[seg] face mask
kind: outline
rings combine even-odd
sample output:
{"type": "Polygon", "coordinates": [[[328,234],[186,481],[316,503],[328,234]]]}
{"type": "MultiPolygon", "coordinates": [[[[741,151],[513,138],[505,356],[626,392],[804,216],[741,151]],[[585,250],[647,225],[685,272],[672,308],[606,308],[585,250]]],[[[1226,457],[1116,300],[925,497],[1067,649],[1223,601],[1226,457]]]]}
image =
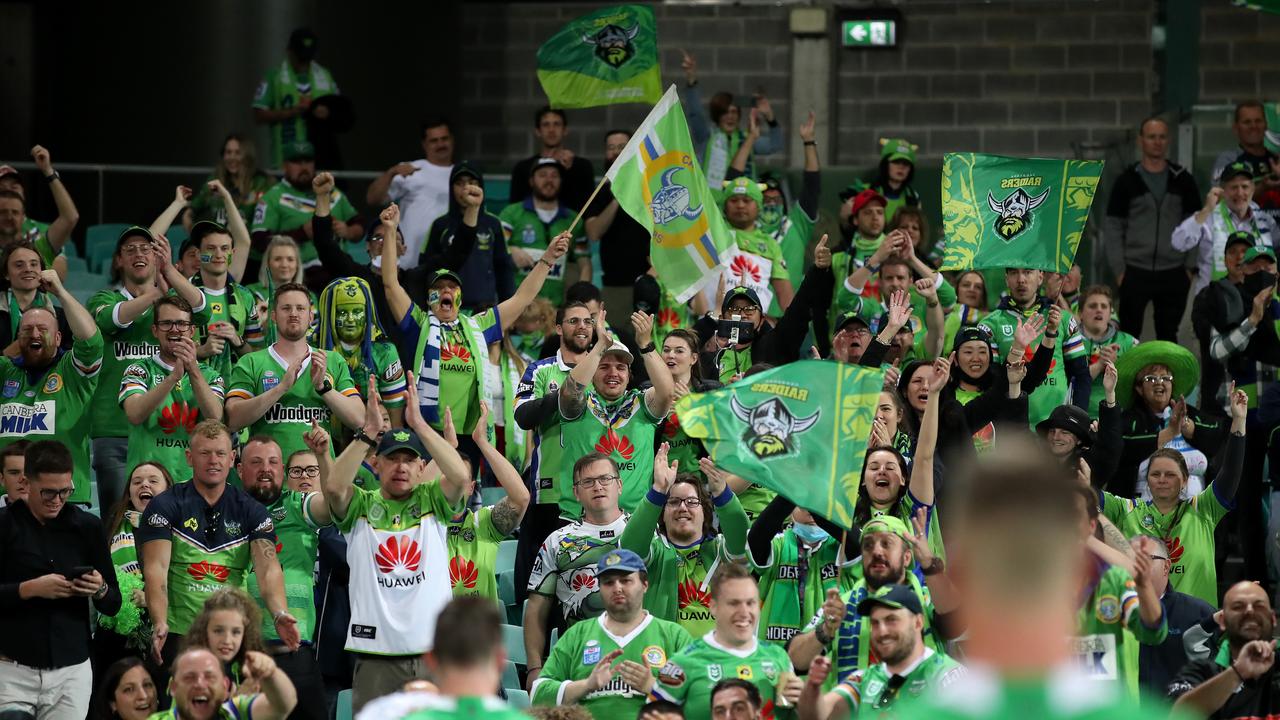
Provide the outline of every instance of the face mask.
{"type": "Polygon", "coordinates": [[[783,217],[782,206],[774,204],[769,204],[763,206],[759,214],[759,222],[762,227],[768,229],[775,229],[781,224],[783,217]]]}
{"type": "Polygon", "coordinates": [[[793,523],[793,531],[798,538],[804,543],[812,545],[820,543],[830,537],[828,533],[820,527],[813,524],[793,523]]]}
{"type": "Polygon", "coordinates": [[[1264,271],[1260,271],[1246,277],[1243,282],[1243,294],[1246,299],[1251,301],[1253,297],[1265,289],[1275,284],[1277,277],[1275,274],[1264,271]]]}

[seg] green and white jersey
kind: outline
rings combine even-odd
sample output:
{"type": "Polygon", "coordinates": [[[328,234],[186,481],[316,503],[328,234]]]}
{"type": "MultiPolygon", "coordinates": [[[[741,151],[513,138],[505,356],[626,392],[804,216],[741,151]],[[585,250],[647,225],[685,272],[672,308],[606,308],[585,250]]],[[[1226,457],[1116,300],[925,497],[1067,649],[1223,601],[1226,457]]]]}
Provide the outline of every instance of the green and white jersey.
{"type": "MultiPolygon", "coordinates": [[[[121,323],[119,319],[119,305],[135,298],[124,285],[99,291],[90,298],[86,306],[103,336],[102,367],[100,380],[92,400],[90,411],[92,418],[92,438],[109,437],[127,438],[130,434],[130,425],[117,400],[124,369],[133,363],[153,356],[159,349],[152,332],[154,308],[148,307],[130,323],[121,323]]],[[[207,303],[201,307],[193,309],[193,320],[198,327],[207,321],[207,303]]]]}
{"type": "MultiPolygon", "coordinates": [[[[253,232],[285,233],[298,229],[311,220],[315,212],[316,200],[314,192],[309,186],[300,190],[283,179],[265,193],[255,209],[250,229],[253,232]]],[[[345,193],[336,188],[330,192],[332,217],[346,223],[356,217],[358,213],[345,193]]],[[[318,254],[313,243],[307,241],[299,243],[300,260],[304,267],[319,265],[318,254]]],[[[253,252],[250,257],[258,257],[253,252]]]]}
{"type": "MultiPolygon", "coordinates": [[[[561,427],[558,417],[553,415],[532,432],[533,447],[528,471],[535,481],[533,502],[537,504],[558,504],[561,495],[556,479],[561,469],[561,427]]],[[[564,362],[561,352],[557,351],[554,357],[536,361],[527,366],[517,388],[514,403],[517,408],[527,402],[539,399],[555,391],[562,386],[572,367],[564,362]]]]}
{"type": "Polygon", "coordinates": [[[713,632],[709,632],[674,656],[662,669],[652,692],[655,697],[682,705],[686,720],[711,720],[711,689],[722,679],[736,677],[756,684],[763,701],[762,717],[771,718],[775,717],[775,703],[777,684],[783,673],[793,673],[794,669],[786,651],[777,645],[752,640],[752,644],[743,649],[728,648],[717,641],[713,632]]]}
{"type": "MultiPolygon", "coordinates": [[[[533,198],[529,197],[521,202],[508,205],[497,215],[504,233],[507,250],[519,249],[530,255],[535,262],[540,259],[554,238],[572,227],[576,213],[561,204],[548,218],[544,212],[535,208],[533,198]]],[[[548,272],[547,278],[539,292],[539,296],[547,299],[557,306],[564,301],[566,272],[576,272],[576,262],[579,255],[587,249],[585,233],[585,226],[579,226],[565,255],[560,258],[548,272]],[[572,271],[568,270],[570,265],[575,266],[572,271]]],[[[523,281],[529,271],[517,267],[514,280],[517,285],[523,281]]]]}
{"type": "MultiPolygon", "coordinates": [[[[185,452],[189,445],[189,433],[202,419],[191,379],[184,375],[171,390],[165,400],[141,423],[130,426],[126,468],[130,471],[142,462],[150,460],[158,461],[168,469],[175,482],[185,482],[191,479],[192,470],[185,457],[185,452]]],[[[118,393],[118,402],[122,408],[128,398],[142,395],[163,382],[173,372],[173,366],[163,361],[158,354],[129,365],[124,371],[118,393]]],[[[212,368],[201,361],[198,369],[221,404],[224,396],[224,379],[212,368]]]]}
{"type": "MultiPolygon", "coordinates": [[[[255,91],[252,108],[267,110],[286,110],[297,106],[305,94],[313,100],[329,95],[339,94],[339,89],[329,70],[312,60],[304,72],[297,73],[286,58],[281,64],[264,75],[255,91]]],[[[308,140],[306,113],[295,117],[271,124],[272,157],[272,167],[282,167],[284,146],[295,142],[308,140]]]]}
{"type": "Polygon", "coordinates": [[[62,254],[62,250],[55,251],[48,237],[49,223],[45,223],[26,217],[20,231],[23,239],[31,244],[41,258],[45,267],[51,267],[56,257],[62,254]]]}
{"type": "Polygon", "coordinates": [[[1169,581],[1173,589],[1199,598],[1217,607],[1217,590],[1215,529],[1230,509],[1217,495],[1214,482],[1207,487],[1189,500],[1180,500],[1170,512],[1163,514],[1152,501],[1121,498],[1108,492],[1103,492],[1103,514],[1129,537],[1147,535],[1163,540],[1169,549],[1170,568],[1169,581]]]}
{"type": "MultiPolygon", "coordinates": [[[[531,701],[533,705],[550,707],[564,704],[564,689],[569,682],[587,679],[602,658],[621,648],[623,654],[614,662],[631,661],[646,666],[655,677],[671,658],[692,643],[693,637],[678,624],[660,619],[646,612],[645,619],[626,636],[616,636],[606,628],[606,614],[592,620],[575,624],[553,645],[541,673],[532,686],[531,701]]],[[[586,709],[598,720],[612,720],[616,718],[632,718],[647,701],[647,694],[630,686],[621,676],[615,674],[603,687],[582,697],[577,703],[586,709]]]]}
{"type": "MultiPolygon", "coordinates": [[[[1048,417],[1054,408],[1065,403],[1068,397],[1068,379],[1065,372],[1065,361],[1085,357],[1084,341],[1076,319],[1069,312],[1063,311],[1061,320],[1059,341],[1055,345],[1049,371],[1045,381],[1029,395],[1029,420],[1031,428],[1048,417]]],[[[1030,308],[1023,310],[1015,307],[1011,299],[1006,298],[999,308],[981,320],[978,324],[991,330],[993,341],[997,347],[997,357],[992,358],[992,364],[1003,364],[1011,347],[1019,318],[1027,319],[1037,314],[1048,315],[1049,307],[1048,301],[1042,298],[1030,308]]],[[[1043,340],[1043,332],[1026,350],[1025,360],[1030,361],[1043,340]]]]}
{"type": "Polygon", "coordinates": [[[55,440],[63,443],[70,452],[74,466],[73,475],[74,490],[67,502],[87,503],[91,500],[90,479],[90,425],[92,413],[88,410],[98,383],[102,365],[103,337],[102,332],[97,332],[86,340],[75,340],[71,350],[63,352],[51,365],[41,370],[28,370],[6,356],[0,359],[0,449],[18,440],[55,440]]]}
{"type": "Polygon", "coordinates": [[[118,576],[124,573],[134,574],[140,581],[142,578],[142,568],[136,547],[134,534],[141,517],[141,513],[131,510],[125,512],[119,528],[109,537],[109,551],[118,576]]]}
{"type": "Polygon", "coordinates": [[[759,638],[784,648],[791,638],[800,633],[810,619],[816,615],[823,604],[828,589],[842,589],[840,585],[843,556],[838,538],[828,537],[815,547],[804,544],[796,536],[791,527],[775,536],[771,544],[770,556],[763,565],[757,565],[752,559],[751,568],[758,577],[761,602],[759,638]]]}
{"type": "Polygon", "coordinates": [[[368,367],[361,356],[359,346],[350,350],[342,346],[333,348],[346,360],[354,385],[363,399],[369,376],[375,376],[377,389],[382,403],[385,407],[403,407],[406,399],[406,381],[402,365],[394,344],[386,341],[379,340],[371,343],[373,367],[368,367]]]}
{"type": "MultiPolygon", "coordinates": [[[[332,413],[308,377],[312,360],[309,356],[303,362],[300,376],[293,386],[257,420],[247,428],[251,435],[261,434],[274,438],[281,447],[282,457],[288,458],[295,451],[306,449],[302,436],[309,431],[313,419],[322,426],[330,423],[332,413]]],[[[228,399],[249,399],[269,391],[281,382],[290,364],[277,352],[277,343],[267,348],[242,356],[232,372],[227,394],[228,399]]],[[[325,351],[327,361],[325,378],[332,384],[333,391],[351,397],[358,397],[358,392],[351,378],[347,364],[336,351],[325,351]]]]}
{"type": "Polygon", "coordinates": [[[338,528],[348,540],[347,557],[350,568],[351,621],[345,649],[354,652],[392,656],[418,655],[431,649],[436,617],[452,597],[448,576],[447,521],[459,508],[451,507],[438,482],[426,482],[415,487],[408,497],[398,501],[383,496],[380,491],[356,488],[345,517],[335,519],[338,528]]]}
{"type": "MultiPolygon", "coordinates": [[[[300,493],[284,488],[280,497],[266,509],[275,527],[277,556],[283,572],[285,596],[288,611],[298,622],[298,629],[304,643],[312,640],[315,627],[315,601],[314,597],[315,567],[318,554],[318,531],[320,526],[310,512],[309,502],[317,493],[300,493]]],[[[279,640],[272,614],[263,600],[256,574],[249,573],[247,589],[262,611],[262,634],[266,640],[279,640]]]]}
{"type": "Polygon", "coordinates": [[[496,582],[498,544],[506,538],[494,525],[492,519],[493,507],[483,507],[476,511],[466,509],[461,519],[450,519],[447,524],[447,542],[449,558],[449,577],[453,597],[480,596],[498,600],[499,596],[496,582]]]}
{"type": "Polygon", "coordinates": [[[849,710],[849,717],[855,717],[864,714],[869,717],[883,715],[888,709],[916,699],[927,693],[945,693],[946,689],[965,677],[966,669],[947,655],[925,646],[922,656],[901,674],[892,673],[883,662],[873,665],[864,671],[858,671],[844,678],[834,690],[845,702],[849,710]]]}
{"type": "Polygon", "coordinates": [[[741,230],[729,228],[738,250],[737,254],[726,258],[727,265],[724,274],[726,288],[745,286],[756,292],[767,314],[774,317],[781,316],[781,310],[774,296],[774,289],[771,283],[775,280],[790,280],[782,250],[777,240],[760,230],[741,230]]]}
{"type": "MultiPolygon", "coordinates": [[[[258,315],[256,296],[244,286],[229,282],[226,287],[216,290],[203,286],[201,276],[197,275],[191,281],[200,288],[204,296],[207,313],[196,325],[196,342],[201,345],[209,339],[209,325],[220,322],[230,324],[238,335],[252,348],[257,349],[265,346],[261,320],[258,315]]],[[[230,377],[239,356],[229,342],[224,345],[222,353],[205,360],[225,378],[230,377]]]]}
{"type": "Polygon", "coordinates": [[[528,587],[529,592],[557,599],[567,626],[600,615],[604,610],[596,577],[596,566],[601,557],[617,547],[629,517],[624,513],[612,523],[602,526],[579,520],[552,532],[542,544],[533,564],[528,587]]]}
{"type": "Polygon", "coordinates": [[[417,368],[418,392],[424,418],[438,431],[443,427],[443,408],[450,408],[459,436],[472,433],[479,417],[479,402],[483,399],[486,386],[486,375],[489,370],[488,345],[502,341],[503,332],[497,306],[476,315],[461,315],[452,323],[441,323],[415,304],[399,323],[401,357],[409,359],[409,367],[417,368]],[[437,384],[430,382],[433,377],[439,378],[437,384]]]}
{"type": "Polygon", "coordinates": [[[421,692],[400,692],[371,700],[356,716],[356,720],[476,720],[481,717],[490,720],[528,720],[529,716],[495,697],[464,697],[456,698],[421,692]]]}
{"type": "MultiPolygon", "coordinates": [[[[246,720],[252,718],[251,708],[253,703],[257,698],[258,694],[251,695],[236,695],[222,703],[219,707],[215,716],[216,720],[246,720]]],[[[149,715],[148,720],[182,720],[179,716],[176,706],[166,710],[149,715]]]]}
{"type": "Polygon", "coordinates": [[[566,417],[560,412],[562,450],[559,483],[561,512],[565,517],[579,517],[583,510],[574,498],[572,485],[573,466],[577,459],[591,452],[600,452],[608,455],[618,464],[622,485],[619,507],[630,513],[639,505],[651,483],[656,434],[655,428],[662,421],[648,409],[643,391],[634,388],[626,391],[614,402],[606,402],[593,387],[587,387],[583,408],[576,417],[566,417]]]}
{"type": "Polygon", "coordinates": [[[1162,615],[1159,627],[1148,628],[1139,613],[1139,599],[1134,580],[1124,569],[1095,560],[1090,567],[1085,596],[1078,614],[1078,635],[1073,640],[1074,661],[1082,672],[1100,683],[1117,685],[1136,700],[1138,693],[1138,643],[1157,646],[1168,636],[1167,618],[1162,615]]]}
{"type": "MultiPolygon", "coordinates": [[[[1100,351],[1104,346],[1113,345],[1117,348],[1117,359],[1129,350],[1137,346],[1138,340],[1128,333],[1112,328],[1105,337],[1099,340],[1094,340],[1081,333],[1085,353],[1088,361],[1091,365],[1100,359],[1100,351]]],[[[1104,374],[1100,372],[1092,381],[1089,403],[1087,410],[1092,419],[1097,420],[1099,403],[1104,399],[1105,395],[1103,384],[1104,374]]]]}
{"type": "Polygon", "coordinates": [[[631,550],[644,558],[648,570],[649,588],[645,596],[645,608],[661,619],[678,623],[693,636],[700,637],[715,628],[709,607],[710,598],[709,583],[721,562],[741,562],[745,560],[746,548],[747,518],[737,500],[730,491],[726,500],[716,503],[715,510],[721,533],[704,537],[689,546],[678,546],[667,537],[657,532],[658,521],[664,511],[667,496],[651,490],[628,522],[621,541],[621,547],[631,550]]]}
{"type": "MultiPolygon", "coordinates": [[[[847,311],[854,311],[871,326],[887,312],[884,298],[875,298],[853,289],[846,278],[838,283],[830,314],[832,320],[847,311]]],[[[927,302],[913,286],[909,286],[908,293],[912,314],[912,323],[917,335],[917,345],[924,342],[927,302]]],[[[937,286],[938,301],[945,313],[950,311],[956,303],[956,291],[946,280],[939,275],[941,281],[937,286]]],[[[952,347],[948,345],[943,348],[948,354],[952,347]]]]}

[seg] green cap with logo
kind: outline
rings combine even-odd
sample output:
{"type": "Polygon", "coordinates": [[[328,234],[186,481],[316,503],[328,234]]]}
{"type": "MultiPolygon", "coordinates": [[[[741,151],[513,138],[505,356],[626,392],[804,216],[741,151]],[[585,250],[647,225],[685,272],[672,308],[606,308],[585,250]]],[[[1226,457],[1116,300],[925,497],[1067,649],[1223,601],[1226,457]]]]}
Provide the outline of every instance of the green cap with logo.
{"type": "Polygon", "coordinates": [[[1245,253],[1243,260],[1243,264],[1248,264],[1259,258],[1265,258],[1270,259],[1274,264],[1277,260],[1274,252],[1270,247],[1264,246],[1258,246],[1256,245],[1249,248],[1245,253]]]}
{"type": "Polygon", "coordinates": [[[1243,161],[1237,160],[1225,166],[1221,172],[1218,179],[1218,183],[1222,185],[1238,177],[1245,177],[1251,180],[1254,180],[1254,169],[1251,164],[1243,161]]]}
{"type": "Polygon", "coordinates": [[[430,460],[431,456],[422,444],[416,433],[405,428],[393,428],[384,433],[378,445],[377,455],[385,456],[397,451],[404,450],[412,452],[422,459],[430,460]]]}
{"type": "Polygon", "coordinates": [[[303,140],[298,140],[286,144],[283,149],[283,159],[289,161],[310,160],[315,158],[315,149],[311,142],[303,140]]]}
{"type": "Polygon", "coordinates": [[[726,204],[728,199],[736,195],[744,195],[749,198],[754,200],[760,206],[763,202],[763,189],[761,185],[752,179],[744,176],[741,176],[730,181],[725,181],[723,193],[723,199],[726,204]]]}
{"type": "Polygon", "coordinates": [[[919,598],[910,587],[898,583],[881,587],[873,594],[863,599],[856,607],[858,614],[865,617],[870,615],[872,610],[876,605],[893,609],[905,609],[917,615],[923,614],[923,609],[919,598]]]}
{"type": "Polygon", "coordinates": [[[885,514],[873,517],[864,524],[861,529],[861,534],[864,536],[875,533],[892,533],[906,539],[910,531],[902,520],[894,516],[885,514]]]}
{"type": "Polygon", "coordinates": [[[890,162],[901,160],[907,161],[913,165],[916,163],[916,153],[918,146],[902,138],[881,138],[879,141],[881,145],[881,158],[886,159],[890,162]]]}

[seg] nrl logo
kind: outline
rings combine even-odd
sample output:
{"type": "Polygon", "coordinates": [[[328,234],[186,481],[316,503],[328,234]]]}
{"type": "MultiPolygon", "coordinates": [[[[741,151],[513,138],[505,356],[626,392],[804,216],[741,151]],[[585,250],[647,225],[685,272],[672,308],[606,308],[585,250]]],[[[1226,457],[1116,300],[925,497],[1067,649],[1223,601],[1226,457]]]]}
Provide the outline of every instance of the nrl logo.
{"type": "Polygon", "coordinates": [[[752,453],[762,460],[788,453],[793,450],[792,435],[809,429],[819,420],[821,409],[807,418],[796,418],[779,398],[775,397],[749,408],[741,404],[736,396],[730,399],[732,411],[739,419],[748,424],[749,428],[742,438],[752,453]]]}
{"type": "Polygon", "coordinates": [[[988,205],[999,216],[994,224],[994,229],[1005,241],[1009,241],[1026,230],[1030,226],[1032,217],[1031,213],[1046,200],[1051,190],[1047,188],[1041,195],[1032,197],[1019,186],[1001,201],[997,201],[992,194],[988,191],[988,205]]]}
{"type": "Polygon", "coordinates": [[[596,56],[604,62],[614,68],[620,67],[628,61],[636,54],[632,42],[637,35],[640,28],[639,24],[627,29],[615,24],[608,24],[593,35],[585,34],[581,37],[583,42],[594,47],[596,56]]]}

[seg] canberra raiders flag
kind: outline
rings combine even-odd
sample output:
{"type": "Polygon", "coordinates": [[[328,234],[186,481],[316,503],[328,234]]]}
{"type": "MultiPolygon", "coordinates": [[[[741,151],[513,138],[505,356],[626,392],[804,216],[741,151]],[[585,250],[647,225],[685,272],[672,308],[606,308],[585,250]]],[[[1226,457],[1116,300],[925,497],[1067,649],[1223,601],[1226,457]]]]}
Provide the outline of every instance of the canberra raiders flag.
{"type": "Polygon", "coordinates": [[[687,395],[675,405],[679,423],[689,437],[701,438],[717,466],[783,495],[800,507],[817,512],[845,528],[851,529],[865,451],[883,379],[882,370],[827,361],[803,360],[753,375],[720,390],[687,395]]]}
{"type": "Polygon", "coordinates": [[[944,156],[942,191],[945,254],[941,271],[1017,267],[1066,273],[1071,270],[1103,167],[1102,161],[1015,158],[971,153],[951,153],[944,156]]]}
{"type": "Polygon", "coordinates": [[[662,96],[654,14],[650,7],[628,5],[603,9],[573,20],[543,44],[537,52],[537,75],[551,106],[557,108],[580,108],[622,103],[654,103],[662,96]]]}

